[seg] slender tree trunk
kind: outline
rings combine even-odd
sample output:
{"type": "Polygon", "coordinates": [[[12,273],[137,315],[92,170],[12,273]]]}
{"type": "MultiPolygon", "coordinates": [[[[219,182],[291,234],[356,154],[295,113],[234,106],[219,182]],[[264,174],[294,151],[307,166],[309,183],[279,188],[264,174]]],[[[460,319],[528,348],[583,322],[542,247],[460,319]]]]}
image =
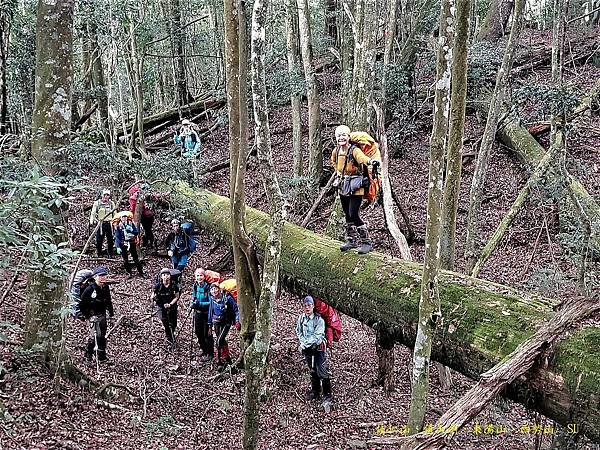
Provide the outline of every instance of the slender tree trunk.
{"type": "Polygon", "coordinates": [[[13,12],[11,7],[6,8],[2,7],[0,9],[0,135],[1,135],[7,132],[8,108],[8,94],[6,74],[7,74],[7,62],[9,50],[10,34],[12,22],[13,12]]]}
{"type": "Polygon", "coordinates": [[[226,85],[229,120],[230,163],[230,189],[232,242],[236,277],[238,285],[238,302],[242,321],[241,339],[241,349],[243,353],[254,337],[256,316],[256,300],[260,294],[260,277],[258,271],[258,263],[252,241],[245,231],[245,207],[244,179],[246,171],[248,128],[247,96],[246,92],[247,82],[246,45],[246,23],[244,7],[239,0],[225,0],[224,5],[226,85]]]}
{"type": "Polygon", "coordinates": [[[485,19],[476,37],[476,41],[486,41],[495,42],[505,34],[506,32],[508,21],[516,1],[517,0],[491,0],[485,19]]]}
{"type": "Polygon", "coordinates": [[[338,0],[325,0],[325,27],[327,36],[333,41],[335,47],[338,45],[337,13],[337,6],[338,0]]]}
{"type": "Polygon", "coordinates": [[[107,87],[104,76],[104,71],[102,61],[102,53],[98,41],[97,28],[91,21],[88,27],[89,40],[92,51],[91,58],[92,68],[92,79],[96,94],[97,104],[98,102],[99,126],[101,131],[109,147],[112,147],[110,128],[109,124],[108,101],[108,96],[107,87]]]}
{"type": "Polygon", "coordinates": [[[175,78],[177,100],[180,107],[193,101],[188,88],[185,66],[185,55],[184,51],[185,31],[182,26],[181,9],[181,5],[179,0],[169,0],[169,6],[168,10],[170,15],[171,41],[175,78]]]}
{"type": "MultiPolygon", "coordinates": [[[[147,159],[148,156],[145,150],[144,129],[144,109],[143,82],[144,50],[140,51],[137,47],[137,42],[135,26],[133,18],[130,18],[129,25],[130,57],[129,61],[130,65],[130,82],[135,106],[136,124],[137,132],[139,139],[137,148],[142,156],[147,159]]],[[[130,143],[134,143],[136,132],[132,127],[131,139],[130,143]]]]}
{"type": "Polygon", "coordinates": [[[318,191],[318,185],[323,168],[323,153],[321,145],[321,126],[320,103],[320,95],[318,82],[315,75],[312,50],[312,37],[310,23],[310,15],[308,5],[308,0],[297,0],[301,50],[307,89],[308,115],[309,135],[309,164],[308,175],[315,191],[318,191]]]}
{"type": "MultiPolygon", "coordinates": [[[[286,11],[286,26],[288,73],[291,80],[297,80],[301,78],[302,72],[300,62],[300,54],[298,38],[299,34],[298,17],[298,6],[296,0],[287,0],[286,11]]],[[[295,88],[291,94],[291,110],[293,134],[292,142],[293,154],[293,175],[300,178],[303,174],[303,165],[301,119],[301,93],[295,88]]]]}
{"type": "Polygon", "coordinates": [[[285,216],[283,197],[272,157],[269,129],[268,111],[264,61],[266,52],[265,31],[267,0],[255,0],[254,4],[252,26],[252,50],[251,54],[252,70],[252,85],[257,153],[259,158],[263,183],[269,202],[272,221],[264,252],[265,258],[262,279],[262,287],[257,314],[256,336],[245,353],[246,380],[243,449],[250,450],[257,448],[258,441],[260,402],[260,391],[271,340],[273,309],[276,295],[278,291],[282,235],[285,216]]]}
{"type": "Polygon", "coordinates": [[[354,37],[353,76],[351,90],[346,94],[350,96],[351,113],[347,125],[352,129],[369,130],[370,118],[370,110],[369,105],[371,101],[375,76],[374,70],[375,58],[375,48],[377,28],[376,8],[378,3],[373,0],[356,0],[354,14],[347,12],[350,18],[354,37]]]}
{"type": "MultiPolygon", "coordinates": [[[[341,99],[342,123],[346,124],[350,123],[352,107],[352,99],[348,94],[351,90],[353,75],[353,59],[354,39],[350,23],[350,19],[346,13],[339,14],[339,24],[338,28],[340,36],[341,69],[342,79],[342,91],[344,94],[341,99]]],[[[354,0],[341,0],[345,10],[352,11],[354,0]]]]}
{"type": "Polygon", "coordinates": [[[444,184],[443,210],[441,242],[441,268],[447,270],[454,270],[456,235],[456,221],[461,179],[462,155],[465,119],[465,108],[467,84],[467,54],[470,7],[471,0],[456,0],[456,21],[457,25],[453,48],[453,59],[451,81],[451,97],[448,144],[446,159],[446,170],[444,184]]]}
{"type": "Polygon", "coordinates": [[[431,349],[437,326],[442,320],[439,294],[438,277],[440,266],[440,234],[441,230],[445,141],[447,136],[450,92],[450,67],[452,63],[452,52],[451,45],[453,30],[455,8],[453,0],[442,0],[437,55],[436,91],[434,105],[434,120],[431,138],[430,151],[425,255],[419,307],[419,319],[413,357],[413,368],[411,384],[411,401],[408,422],[411,434],[421,431],[427,408],[427,398],[429,390],[429,373],[431,357],[431,349]]]}
{"type": "Polygon", "coordinates": [[[516,0],[514,17],[509,38],[505,50],[502,64],[497,74],[495,87],[490,103],[486,125],[478,153],[470,191],[470,199],[467,223],[467,230],[465,248],[465,255],[467,262],[467,273],[471,273],[477,257],[478,223],[488,167],[489,153],[494,142],[507,81],[512,65],[513,57],[523,18],[523,10],[526,0],[516,0]]]}
{"type": "MultiPolygon", "coordinates": [[[[57,151],[70,143],[72,91],[73,18],[74,10],[74,0],[39,0],[37,8],[35,90],[35,97],[32,121],[32,154],[37,164],[48,174],[58,174],[62,166],[57,156],[57,151]]],[[[27,301],[25,315],[25,347],[31,349],[39,346],[43,349],[46,360],[56,367],[60,366],[63,343],[63,321],[61,310],[65,302],[64,280],[52,277],[49,270],[39,270],[29,275],[27,287],[27,301]]],[[[52,217],[47,219],[52,229],[56,230],[53,243],[57,245],[68,240],[66,233],[66,218],[58,207],[52,217]]]]}

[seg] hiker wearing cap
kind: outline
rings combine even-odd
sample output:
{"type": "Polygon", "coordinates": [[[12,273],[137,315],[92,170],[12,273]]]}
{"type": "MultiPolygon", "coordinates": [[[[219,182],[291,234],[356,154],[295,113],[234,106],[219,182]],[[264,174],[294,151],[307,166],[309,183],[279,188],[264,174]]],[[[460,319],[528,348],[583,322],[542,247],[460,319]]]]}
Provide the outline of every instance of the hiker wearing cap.
{"type": "Polygon", "coordinates": [[[226,338],[231,326],[235,324],[236,329],[240,329],[241,327],[238,307],[232,295],[228,293],[223,292],[219,284],[215,282],[210,285],[209,297],[211,302],[209,308],[208,319],[209,333],[212,334],[213,329],[216,338],[217,352],[217,369],[222,370],[226,364],[231,364],[230,352],[226,338]]]}
{"type": "Polygon", "coordinates": [[[160,281],[155,284],[151,298],[159,309],[159,317],[164,326],[166,338],[170,344],[175,344],[175,332],[177,325],[177,303],[180,296],[180,290],[178,284],[172,281],[170,269],[164,267],[160,273],[160,281]]]}
{"type": "Polygon", "coordinates": [[[108,274],[108,270],[104,267],[99,267],[93,270],[93,279],[81,293],[81,300],[79,304],[80,311],[83,315],[90,323],[91,334],[88,340],[85,353],[86,358],[90,361],[95,352],[98,362],[107,361],[106,350],[107,314],[109,318],[114,316],[114,311],[109,287],[106,283],[106,278],[108,274]]]}
{"type": "Polygon", "coordinates": [[[107,242],[107,252],[110,257],[113,253],[113,232],[111,222],[116,217],[115,213],[116,207],[114,202],[110,199],[111,195],[110,191],[107,188],[102,191],[101,197],[93,203],[89,221],[91,227],[95,227],[98,222],[101,222],[96,232],[96,248],[98,257],[102,255],[102,249],[105,235],[107,242]]]}
{"type": "Polygon", "coordinates": [[[116,249],[117,253],[122,255],[125,269],[131,279],[132,275],[132,270],[129,261],[129,254],[131,254],[134,263],[137,268],[138,273],[142,278],[144,275],[142,265],[139,259],[137,251],[136,238],[139,234],[139,230],[132,221],[132,214],[128,211],[126,211],[121,213],[120,221],[115,228],[115,233],[116,249]]]}
{"type": "Polygon", "coordinates": [[[311,371],[311,389],[306,395],[306,400],[314,400],[319,398],[321,394],[321,383],[324,403],[330,403],[332,398],[332,392],[330,378],[326,361],[326,348],[325,323],[323,319],[314,309],[314,299],[310,296],[305,296],[302,303],[304,310],[298,318],[296,326],[296,333],[300,343],[299,347],[311,371]]]}
{"type": "Polygon", "coordinates": [[[197,268],[194,274],[195,281],[192,290],[192,300],[191,307],[194,311],[193,322],[195,334],[202,351],[201,360],[205,362],[213,359],[214,355],[214,340],[212,335],[209,331],[208,319],[209,309],[211,303],[210,296],[210,285],[206,279],[204,268],[197,268]]]}
{"type": "Polygon", "coordinates": [[[367,226],[360,218],[359,213],[366,187],[368,186],[368,177],[364,176],[363,166],[368,165],[375,167],[381,163],[376,159],[372,159],[365,155],[359,146],[350,143],[350,128],[344,125],[340,125],[335,129],[336,146],[332,152],[331,159],[332,165],[337,175],[334,185],[338,188],[342,207],[345,218],[345,243],[339,248],[343,252],[355,248],[359,248],[358,253],[365,254],[372,250],[372,243],[367,226]]]}
{"type": "Polygon", "coordinates": [[[193,125],[188,119],[182,119],[180,130],[174,134],[174,142],[182,147],[182,156],[187,157],[195,157],[199,154],[201,146],[200,138],[197,132],[194,130],[193,125]]]}
{"type": "Polygon", "coordinates": [[[189,245],[189,241],[190,237],[184,232],[178,219],[174,218],[171,222],[172,231],[167,236],[165,243],[168,255],[171,259],[174,269],[177,269],[183,272],[188,260],[190,254],[189,245]]]}

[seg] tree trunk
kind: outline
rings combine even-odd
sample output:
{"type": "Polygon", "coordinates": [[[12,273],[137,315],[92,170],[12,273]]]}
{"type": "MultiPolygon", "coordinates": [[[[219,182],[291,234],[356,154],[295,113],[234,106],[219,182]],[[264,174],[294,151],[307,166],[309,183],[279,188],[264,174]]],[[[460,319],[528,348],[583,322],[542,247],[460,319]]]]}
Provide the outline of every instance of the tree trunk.
{"type": "Polygon", "coordinates": [[[482,268],[496,248],[502,238],[528,197],[532,187],[536,185],[547,172],[548,169],[554,162],[557,149],[552,147],[544,156],[519,193],[508,212],[503,218],[482,250],[480,255],[471,272],[471,276],[476,277],[478,276],[482,268]]]}
{"type": "MultiPolygon", "coordinates": [[[[46,174],[55,175],[60,172],[61,165],[56,152],[70,143],[72,93],[73,85],[72,70],[74,0],[39,0],[37,8],[35,90],[35,97],[32,121],[32,154],[36,162],[46,174]]],[[[27,287],[27,301],[25,315],[25,347],[29,349],[41,346],[47,361],[58,367],[60,363],[63,346],[63,321],[61,310],[65,302],[64,279],[56,279],[49,270],[39,270],[29,275],[27,287]]],[[[55,214],[47,219],[50,229],[56,230],[53,244],[58,245],[68,240],[66,233],[66,217],[60,209],[56,208],[55,214]]]]}
{"type": "Polygon", "coordinates": [[[247,76],[246,49],[246,18],[243,4],[238,0],[225,0],[224,5],[226,86],[229,123],[230,173],[230,201],[232,243],[236,278],[238,285],[238,301],[242,326],[240,347],[243,353],[254,337],[256,316],[256,300],[260,294],[260,276],[258,272],[258,263],[253,242],[246,232],[246,213],[244,183],[248,145],[247,76]]]}
{"type": "Polygon", "coordinates": [[[495,137],[508,77],[510,73],[515,49],[518,39],[523,18],[523,10],[526,0],[516,0],[515,9],[515,14],[509,38],[504,53],[502,64],[498,71],[494,90],[487,114],[487,120],[480,146],[471,185],[465,248],[465,255],[467,262],[467,273],[471,272],[477,258],[478,236],[478,224],[488,167],[489,156],[495,137]]]}
{"type": "Polygon", "coordinates": [[[312,50],[312,38],[310,24],[310,15],[308,5],[308,0],[297,0],[301,50],[306,82],[308,109],[309,141],[309,177],[313,188],[316,192],[323,168],[323,153],[321,145],[321,126],[320,103],[320,95],[318,82],[315,75],[312,50]]]}
{"type": "Polygon", "coordinates": [[[325,0],[325,27],[327,35],[333,42],[334,46],[337,47],[339,43],[338,37],[337,20],[337,4],[338,0],[325,0]]]}
{"type": "MultiPolygon", "coordinates": [[[[341,108],[342,114],[341,121],[346,124],[350,122],[352,108],[351,97],[347,94],[351,90],[353,74],[353,60],[354,38],[351,30],[350,19],[346,13],[339,14],[339,24],[338,28],[340,36],[340,46],[342,86],[342,90],[341,108]]],[[[349,10],[353,9],[354,0],[341,0],[345,10],[347,6],[349,10]]]]}
{"type": "Polygon", "coordinates": [[[411,385],[411,400],[408,421],[411,433],[421,431],[426,412],[429,389],[429,374],[432,346],[438,324],[442,319],[439,293],[438,278],[440,266],[440,239],[442,215],[444,154],[448,128],[452,50],[451,43],[453,38],[455,18],[454,6],[447,0],[442,0],[441,4],[438,48],[437,50],[436,87],[434,105],[434,119],[430,145],[427,215],[424,265],[419,306],[419,316],[417,334],[413,354],[413,365],[411,385]]]}
{"type": "MultiPolygon", "coordinates": [[[[135,128],[139,137],[138,144],[138,148],[142,157],[147,158],[148,156],[145,150],[144,131],[144,116],[143,79],[144,51],[139,51],[137,47],[137,41],[134,17],[129,17],[129,48],[130,52],[128,61],[129,65],[130,82],[135,106],[135,128]]],[[[136,131],[132,128],[132,132],[130,144],[130,149],[134,147],[136,131]]]]}
{"type": "MultiPolygon", "coordinates": [[[[419,292],[423,266],[373,252],[366,255],[348,253],[341,255],[338,250],[339,242],[286,222],[282,239],[281,282],[291,292],[298,295],[315,294],[335,308],[369,326],[387,330],[394,341],[412,347],[415,341],[419,292]]],[[[506,357],[522,342],[531,337],[538,326],[553,317],[553,307],[559,302],[452,272],[442,271],[439,276],[441,303],[444,321],[432,350],[432,358],[474,379],[506,357]]],[[[559,344],[546,367],[541,367],[512,383],[503,394],[532,408],[561,424],[578,423],[579,431],[600,442],[600,369],[597,356],[597,344],[600,340],[600,328],[590,327],[576,332],[559,344]]],[[[191,216],[198,225],[218,235],[230,237],[231,223],[228,199],[204,190],[189,188],[184,182],[172,187],[174,201],[192,201],[191,216]]],[[[251,208],[245,208],[248,219],[247,231],[257,238],[257,246],[264,248],[271,222],[270,216],[251,208]]]]}
{"type": "Polygon", "coordinates": [[[185,67],[185,55],[184,50],[185,34],[185,30],[182,26],[181,7],[179,0],[169,0],[168,10],[170,15],[171,50],[172,50],[174,69],[177,101],[179,106],[183,106],[193,101],[188,89],[185,67]]]}
{"type": "Polygon", "coordinates": [[[508,21],[514,6],[516,0],[492,0],[490,4],[484,21],[476,37],[476,41],[486,41],[495,42],[503,36],[504,36],[508,21]]]}
{"type": "Polygon", "coordinates": [[[98,107],[99,121],[99,126],[102,134],[110,149],[112,146],[112,137],[110,131],[109,120],[107,87],[104,76],[104,71],[102,63],[102,53],[98,41],[97,28],[91,21],[88,27],[89,40],[92,51],[91,57],[92,68],[92,79],[95,90],[98,107]]]}
{"type": "Polygon", "coordinates": [[[13,13],[12,9],[9,7],[0,9],[0,135],[6,133],[8,129],[7,125],[8,113],[8,93],[6,76],[7,70],[7,62],[9,50],[10,35],[13,13]]]}
{"type": "MultiPolygon", "coordinates": [[[[294,81],[301,79],[300,55],[298,38],[299,34],[298,19],[298,8],[296,0],[287,0],[286,11],[286,33],[288,72],[290,79],[294,81]]],[[[291,96],[292,136],[293,162],[293,176],[298,177],[302,177],[303,172],[302,138],[301,125],[301,94],[297,89],[293,89],[291,96]]]]}
{"type": "Polygon", "coordinates": [[[375,50],[377,27],[376,8],[377,2],[373,0],[356,0],[355,5],[354,15],[347,11],[350,18],[354,39],[354,45],[352,83],[350,91],[343,94],[350,96],[350,115],[347,124],[352,130],[370,130],[370,106],[375,76],[375,50]]]}
{"type": "Polygon", "coordinates": [[[443,197],[443,209],[441,243],[441,268],[448,270],[455,270],[456,220],[460,190],[465,116],[465,108],[467,85],[467,56],[469,21],[471,6],[471,0],[456,0],[456,7],[456,34],[453,47],[453,59],[451,79],[451,97],[449,127],[448,146],[446,157],[446,166],[443,197]]]}
{"type": "Polygon", "coordinates": [[[538,358],[543,358],[549,354],[561,338],[581,321],[600,310],[600,303],[590,299],[579,299],[566,305],[547,323],[540,327],[533,336],[522,343],[503,361],[491,369],[482,374],[478,383],[473,387],[436,421],[431,432],[425,432],[409,438],[375,439],[372,443],[400,444],[399,448],[407,450],[437,450],[445,448],[451,439],[470,421],[480,414],[484,409],[509,383],[526,374],[536,365],[540,365],[538,358]]]}
{"type": "Polygon", "coordinates": [[[264,62],[266,50],[265,31],[267,0],[255,0],[253,12],[251,40],[252,82],[256,144],[263,182],[269,203],[271,221],[264,253],[265,258],[263,267],[262,286],[256,320],[256,334],[245,355],[246,383],[244,410],[244,426],[243,449],[250,450],[257,448],[258,440],[260,403],[260,392],[263,376],[271,341],[273,307],[278,290],[282,235],[285,218],[284,201],[272,157],[269,128],[265,67],[264,62]]]}

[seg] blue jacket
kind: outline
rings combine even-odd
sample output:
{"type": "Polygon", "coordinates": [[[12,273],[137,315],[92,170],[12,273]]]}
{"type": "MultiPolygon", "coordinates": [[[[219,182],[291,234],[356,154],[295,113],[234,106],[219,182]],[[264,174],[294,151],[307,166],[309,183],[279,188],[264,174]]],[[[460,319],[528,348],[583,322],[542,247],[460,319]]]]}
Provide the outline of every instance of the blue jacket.
{"type": "Polygon", "coordinates": [[[325,323],[322,317],[318,314],[314,312],[311,316],[307,316],[303,312],[298,318],[296,326],[296,333],[303,350],[309,349],[313,346],[320,346],[325,340],[325,323]]]}
{"type": "Polygon", "coordinates": [[[118,247],[130,242],[139,234],[139,230],[132,221],[128,221],[124,226],[121,222],[115,227],[115,245],[118,247]]]}
{"type": "Polygon", "coordinates": [[[232,325],[234,323],[240,321],[239,310],[237,305],[231,294],[227,293],[222,293],[219,298],[216,298],[211,295],[209,295],[211,302],[209,309],[208,320],[208,325],[211,326],[215,322],[232,325]]]}
{"type": "Polygon", "coordinates": [[[211,303],[210,296],[209,292],[210,284],[205,281],[201,284],[195,282],[193,286],[192,297],[192,309],[202,312],[209,312],[209,308],[211,303]]]}

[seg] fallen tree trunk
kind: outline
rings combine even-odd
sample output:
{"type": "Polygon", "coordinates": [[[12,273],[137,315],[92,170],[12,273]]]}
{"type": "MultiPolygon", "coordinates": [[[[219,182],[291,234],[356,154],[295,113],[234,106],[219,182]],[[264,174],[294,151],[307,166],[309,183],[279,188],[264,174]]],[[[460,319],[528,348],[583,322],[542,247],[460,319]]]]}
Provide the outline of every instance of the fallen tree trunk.
{"type": "MultiPolygon", "coordinates": [[[[338,242],[286,222],[283,236],[281,261],[282,283],[291,292],[298,295],[312,294],[317,295],[342,312],[377,330],[385,330],[395,342],[412,347],[415,339],[422,265],[372,252],[367,256],[340,252],[338,242]]],[[[534,334],[535,330],[552,316],[553,301],[514,290],[508,287],[450,272],[442,272],[439,282],[444,321],[432,350],[432,358],[474,379],[498,363],[534,334]]],[[[577,332],[559,344],[546,367],[533,370],[511,383],[504,394],[564,425],[575,422],[583,434],[600,442],[600,363],[597,355],[600,344],[600,329],[588,328],[577,332]]],[[[204,190],[194,190],[184,184],[177,184],[173,193],[179,203],[188,207],[188,214],[202,227],[224,236],[230,233],[230,214],[229,199],[204,190]]],[[[257,239],[259,247],[263,247],[269,229],[270,219],[266,214],[251,208],[246,208],[248,232],[257,239]]]]}
{"type": "MultiPolygon", "coordinates": [[[[516,116],[510,115],[505,120],[504,125],[498,132],[498,136],[503,143],[514,151],[521,161],[527,165],[531,171],[538,165],[545,155],[546,151],[520,123],[519,119],[516,116]]],[[[600,206],[592,196],[588,193],[583,185],[576,178],[571,177],[569,184],[569,188],[577,199],[591,223],[592,233],[590,240],[590,246],[596,258],[600,255],[600,206]]],[[[573,205],[569,202],[561,202],[560,208],[561,220],[568,219],[573,217],[573,205]]],[[[560,178],[561,174],[555,171],[547,171],[546,178],[549,184],[561,186],[560,178]]]]}
{"type": "Polygon", "coordinates": [[[531,338],[524,342],[503,362],[481,375],[479,382],[474,386],[447,411],[440,418],[435,424],[432,432],[422,432],[409,437],[387,438],[379,438],[373,439],[368,443],[379,444],[399,444],[401,449],[412,450],[437,450],[445,448],[448,443],[460,429],[479,414],[501,391],[508,384],[531,369],[541,359],[553,349],[557,341],[564,337],[565,333],[580,321],[584,319],[591,314],[600,310],[600,304],[597,299],[580,299],[566,305],[545,325],[540,328],[531,338]]]}
{"type": "MultiPolygon", "coordinates": [[[[167,126],[177,123],[179,120],[179,108],[174,108],[144,118],[144,129],[149,129],[161,125],[161,127],[152,131],[155,132],[167,126]]],[[[180,108],[189,114],[198,114],[206,110],[219,108],[225,106],[225,99],[207,98],[193,102],[180,108]]],[[[133,123],[129,123],[126,128],[128,134],[130,135],[133,123]]],[[[117,133],[117,137],[120,137],[124,135],[124,131],[122,129],[117,133]]]]}

